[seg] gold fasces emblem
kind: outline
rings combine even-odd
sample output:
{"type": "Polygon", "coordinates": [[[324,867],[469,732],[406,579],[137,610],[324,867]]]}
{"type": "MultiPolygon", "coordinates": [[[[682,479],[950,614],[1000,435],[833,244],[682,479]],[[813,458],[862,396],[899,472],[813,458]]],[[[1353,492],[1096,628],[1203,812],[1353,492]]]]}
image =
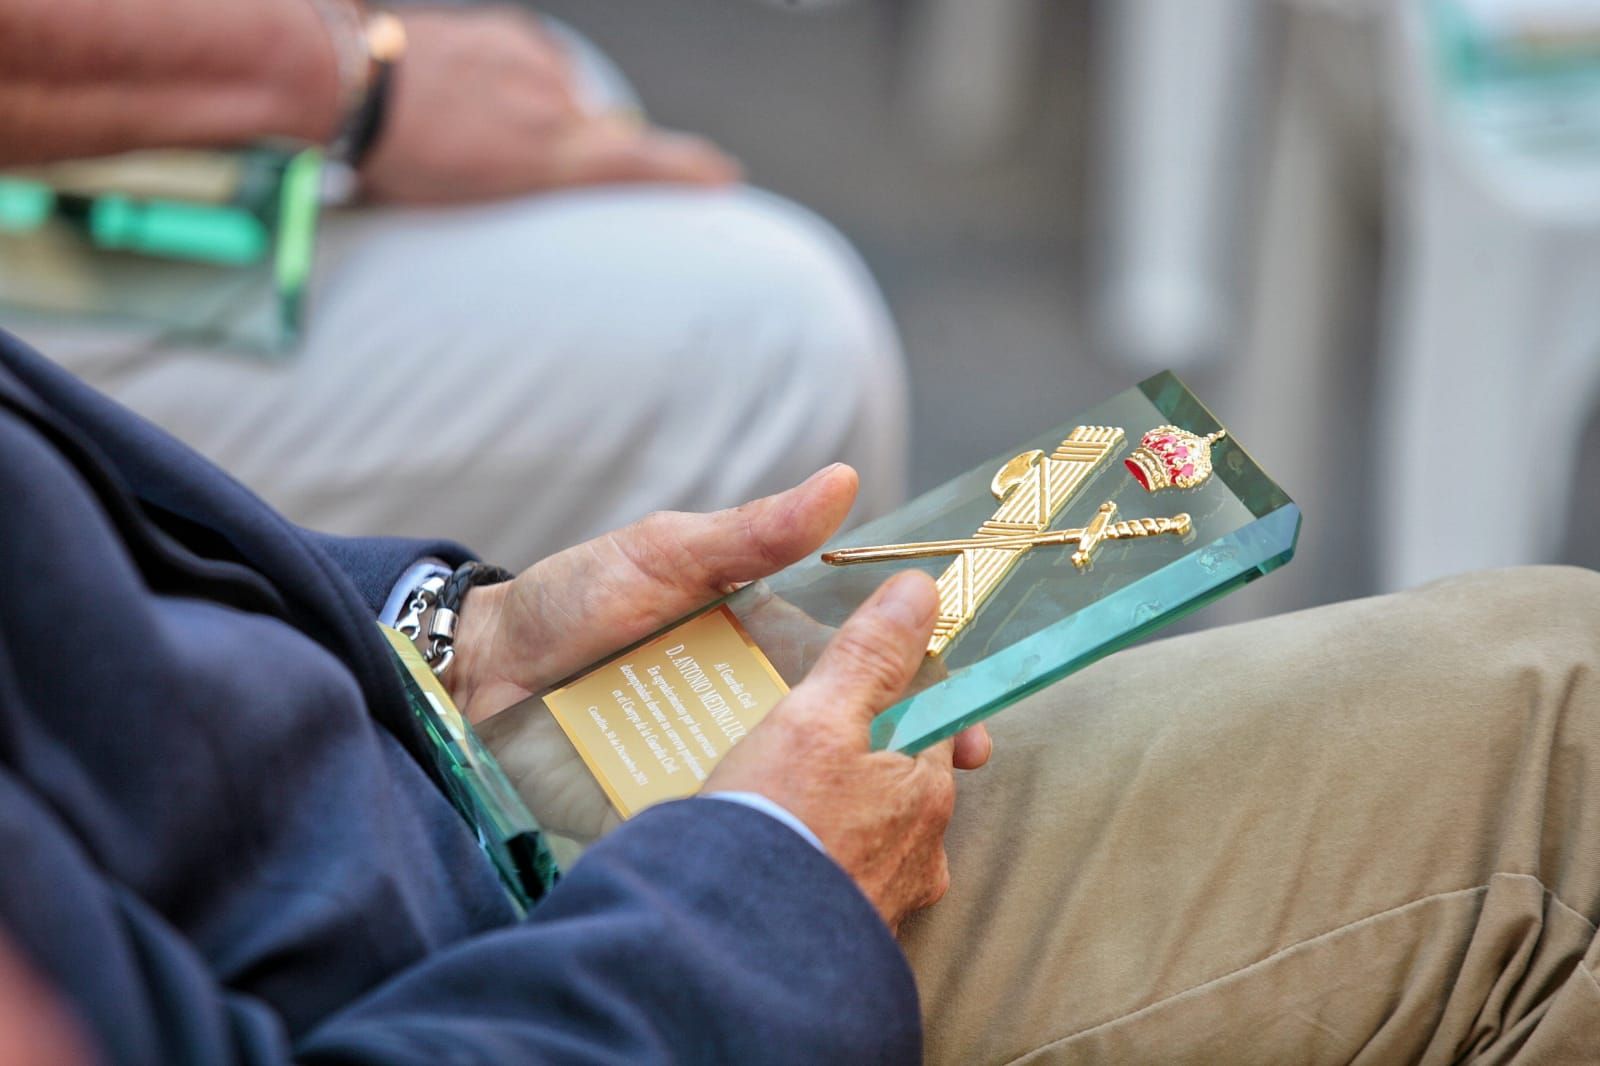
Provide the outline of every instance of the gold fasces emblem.
{"type": "MultiPolygon", "coordinates": [[[[899,545],[846,549],[823,554],[823,562],[840,565],[951,554],[958,555],[937,580],[941,609],[927,653],[942,654],[971,621],[1035,542],[1030,539],[1044,532],[1088,479],[1116,453],[1126,436],[1120,427],[1079,426],[1049,455],[1037,450],[1022,453],[1003,465],[990,486],[1001,505],[969,540],[928,542],[942,547],[933,551],[926,545],[899,545]]],[[[1086,530],[1062,531],[1056,543],[1075,543],[1086,564],[1100,540],[1108,539],[1113,509],[1101,512],[1086,530]]]]}

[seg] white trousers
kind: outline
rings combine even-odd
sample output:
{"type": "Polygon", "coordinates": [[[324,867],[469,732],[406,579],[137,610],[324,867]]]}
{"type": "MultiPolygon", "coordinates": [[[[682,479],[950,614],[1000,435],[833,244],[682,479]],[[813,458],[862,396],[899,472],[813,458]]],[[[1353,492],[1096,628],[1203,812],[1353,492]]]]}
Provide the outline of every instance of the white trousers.
{"type": "Polygon", "coordinates": [[[471,208],[349,211],[326,220],[309,328],[300,350],[284,362],[152,344],[138,333],[63,323],[21,322],[16,329],[43,352],[198,448],[299,522],[336,532],[453,535],[494,561],[514,567],[660,508],[711,509],[780,489],[833,460],[849,461],[863,476],[858,519],[882,512],[900,501],[905,478],[907,419],[904,374],[894,326],[863,263],[839,234],[809,212],[758,190],[700,191],[659,187],[621,187],[554,194],[471,208]]]}

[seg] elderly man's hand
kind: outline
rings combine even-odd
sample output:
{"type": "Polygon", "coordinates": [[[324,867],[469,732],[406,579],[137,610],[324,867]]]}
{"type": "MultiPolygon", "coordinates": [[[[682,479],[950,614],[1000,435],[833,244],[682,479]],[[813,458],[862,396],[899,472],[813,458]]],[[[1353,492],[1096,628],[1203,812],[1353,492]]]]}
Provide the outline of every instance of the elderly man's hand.
{"type": "MultiPolygon", "coordinates": [[[[942,839],[953,796],[952,768],[977,768],[989,757],[989,740],[981,725],[914,757],[869,750],[870,719],[898,699],[921,663],[937,609],[937,594],[929,577],[914,571],[892,579],[841,628],[805,679],[714,770],[705,788],[761,792],[790,810],[815,831],[833,857],[855,878],[893,928],[908,913],[942,895],[946,875],[942,839]]],[[[543,560],[509,583],[474,589],[464,604],[454,664],[446,676],[459,705],[475,723],[542,691],[593,661],[637,641],[742,584],[769,575],[816,550],[840,524],[854,499],[857,479],[847,466],[823,470],[797,488],[729,510],[705,515],[663,513],[543,560]]],[[[583,771],[559,737],[545,737],[555,746],[549,762],[522,752],[518,760],[536,767],[544,800],[534,812],[586,838],[599,833],[607,820],[598,789],[575,784],[565,770],[583,771]]]]}
{"type": "Polygon", "coordinates": [[[841,524],[856,496],[857,475],[842,463],[823,470],[793,489],[713,514],[657,512],[625,528],[573,547],[536,563],[511,582],[477,588],[465,599],[454,662],[446,677],[456,703],[476,723],[566,678],[574,672],[645,637],[751,581],[766,577],[814,552],[841,524]]]}
{"type": "Polygon", "coordinates": [[[615,182],[646,181],[715,185],[736,181],[739,168],[723,153],[703,139],[655,130],[628,116],[591,112],[577,98],[570,64],[562,46],[529,15],[510,8],[466,11],[426,10],[402,14],[408,37],[407,53],[397,68],[387,125],[362,170],[363,189],[375,199],[419,203],[461,202],[510,196],[537,190],[615,182]]]}
{"type": "Polygon", "coordinates": [[[869,728],[874,716],[898,700],[923,660],[939,604],[934,583],[926,574],[913,570],[890,579],[845,623],[806,678],[739,744],[728,753],[708,778],[705,789],[762,793],[796,815],[818,835],[830,855],[857,881],[892,930],[910,913],[939,900],[949,884],[943,836],[955,802],[954,768],[973,769],[988,759],[989,741],[981,726],[912,756],[870,749],[869,728]]]}

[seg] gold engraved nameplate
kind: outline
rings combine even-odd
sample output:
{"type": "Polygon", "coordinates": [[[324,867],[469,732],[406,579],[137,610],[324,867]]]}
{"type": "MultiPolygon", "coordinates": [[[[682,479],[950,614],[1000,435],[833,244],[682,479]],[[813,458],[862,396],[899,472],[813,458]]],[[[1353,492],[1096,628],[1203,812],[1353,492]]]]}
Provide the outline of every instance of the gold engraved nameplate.
{"type": "MultiPolygon", "coordinates": [[[[956,553],[956,557],[937,580],[940,603],[939,616],[927,650],[929,655],[941,655],[973,619],[1021,559],[1036,544],[1028,538],[1044,533],[1080,488],[1118,451],[1125,437],[1122,428],[1103,426],[1078,426],[1048,457],[1040,449],[1022,453],[1003,465],[990,486],[1001,505],[969,541],[931,542],[942,550],[926,550],[920,545],[898,545],[840,550],[823,554],[823,562],[838,565],[956,553]]],[[[1102,511],[1088,529],[1099,529],[1085,544],[1082,531],[1058,531],[1062,537],[1071,532],[1085,563],[1107,531],[1111,512],[1102,511]]]]}

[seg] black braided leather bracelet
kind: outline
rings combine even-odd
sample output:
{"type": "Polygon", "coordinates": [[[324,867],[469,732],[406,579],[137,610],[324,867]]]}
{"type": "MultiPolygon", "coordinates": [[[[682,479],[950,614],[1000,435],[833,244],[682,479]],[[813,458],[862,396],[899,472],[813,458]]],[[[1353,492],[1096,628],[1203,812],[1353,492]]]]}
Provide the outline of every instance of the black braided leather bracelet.
{"type": "Polygon", "coordinates": [[[510,571],[501,567],[479,562],[467,562],[456,568],[439,589],[427,630],[429,643],[422,653],[436,676],[444,674],[454,657],[454,639],[459,620],[461,606],[468,592],[475,587],[500,583],[511,580],[516,576],[510,571]]]}

